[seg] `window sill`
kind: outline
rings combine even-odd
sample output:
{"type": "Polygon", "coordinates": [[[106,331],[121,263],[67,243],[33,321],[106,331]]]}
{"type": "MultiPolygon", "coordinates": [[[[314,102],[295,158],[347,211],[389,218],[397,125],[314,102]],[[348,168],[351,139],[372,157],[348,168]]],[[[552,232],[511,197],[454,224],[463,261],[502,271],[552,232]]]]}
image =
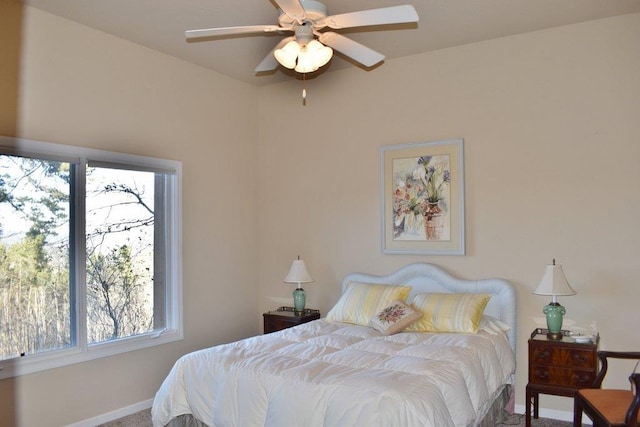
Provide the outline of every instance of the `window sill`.
{"type": "Polygon", "coordinates": [[[8,360],[0,361],[0,379],[4,379],[38,372],[120,354],[182,340],[184,335],[180,330],[163,330],[132,337],[90,345],[84,349],[78,347],[66,349],[55,350],[8,360]]]}

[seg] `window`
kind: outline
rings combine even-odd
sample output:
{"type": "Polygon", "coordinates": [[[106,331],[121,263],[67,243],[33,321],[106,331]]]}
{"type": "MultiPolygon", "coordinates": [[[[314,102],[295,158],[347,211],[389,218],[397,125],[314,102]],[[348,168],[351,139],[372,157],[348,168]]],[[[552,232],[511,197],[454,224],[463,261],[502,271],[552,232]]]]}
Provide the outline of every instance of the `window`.
{"type": "Polygon", "coordinates": [[[32,372],[182,339],[181,292],[181,201],[180,196],[181,166],[179,162],[0,137],[0,378],[32,372]]]}

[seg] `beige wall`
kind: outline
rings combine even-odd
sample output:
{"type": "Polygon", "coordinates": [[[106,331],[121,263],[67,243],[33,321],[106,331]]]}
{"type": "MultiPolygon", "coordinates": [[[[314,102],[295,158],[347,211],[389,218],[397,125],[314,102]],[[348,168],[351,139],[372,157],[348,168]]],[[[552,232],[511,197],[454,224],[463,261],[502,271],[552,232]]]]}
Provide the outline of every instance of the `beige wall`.
{"type": "MultiPolygon", "coordinates": [[[[0,1],[0,50],[1,54],[0,61],[0,107],[0,135],[15,136],[17,127],[18,113],[19,61],[22,26],[22,12],[23,8],[21,2],[17,0],[0,1]]],[[[16,393],[17,382],[12,379],[0,381],[0,417],[11,423],[15,421],[16,393]]]]}
{"type": "MultiPolygon", "coordinates": [[[[307,107],[300,106],[301,83],[293,81],[260,89],[259,118],[261,139],[259,180],[260,272],[260,310],[266,310],[289,298],[292,287],[281,284],[292,259],[300,253],[316,282],[305,286],[310,304],[326,313],[339,296],[339,281],[347,272],[358,271],[385,274],[417,260],[435,263],[461,278],[503,277],[515,285],[518,296],[517,404],[523,405],[527,371],[527,339],[548,298],[531,295],[547,265],[555,256],[578,294],[561,300],[568,310],[567,318],[586,328],[596,320],[604,349],[640,349],[640,336],[632,327],[640,323],[639,251],[640,173],[640,13],[494,40],[391,61],[369,73],[356,68],[323,75],[307,84],[307,107]],[[462,137],[465,141],[467,256],[418,256],[382,255],[380,246],[378,168],[378,148],[385,145],[462,137]]],[[[569,398],[543,397],[541,406],[571,412],[569,398]]],[[[629,386],[623,375],[622,387],[629,386]]]]}
{"type": "Polygon", "coordinates": [[[20,56],[22,21],[22,13],[23,7],[21,1],[17,0],[2,0],[0,3],[0,52],[2,52],[2,60],[0,60],[0,100],[0,135],[11,136],[15,136],[16,132],[18,103],[19,56],[20,56]]]}
{"type": "Polygon", "coordinates": [[[256,247],[257,223],[257,117],[255,88],[181,61],[36,10],[26,7],[18,131],[24,138],[174,159],[183,162],[184,317],[185,339],[180,342],[7,380],[0,381],[0,425],[41,426],[60,426],[84,420],[152,398],[176,358],[188,351],[256,334],[258,314],[256,286],[258,252],[256,247]]]}

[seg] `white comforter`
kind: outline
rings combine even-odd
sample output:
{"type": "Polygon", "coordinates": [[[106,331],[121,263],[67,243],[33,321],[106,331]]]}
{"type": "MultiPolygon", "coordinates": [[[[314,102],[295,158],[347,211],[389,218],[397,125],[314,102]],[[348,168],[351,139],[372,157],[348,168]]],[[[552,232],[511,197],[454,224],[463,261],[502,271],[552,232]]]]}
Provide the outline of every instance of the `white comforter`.
{"type": "Polygon", "coordinates": [[[386,337],[367,327],[318,320],[275,333],[256,337],[191,353],[178,360],[156,395],[152,410],[153,426],[163,426],[176,416],[190,413],[209,426],[431,426],[436,427],[473,425],[481,420],[496,395],[509,380],[515,369],[515,357],[503,333],[481,331],[477,334],[401,333],[386,337]]]}

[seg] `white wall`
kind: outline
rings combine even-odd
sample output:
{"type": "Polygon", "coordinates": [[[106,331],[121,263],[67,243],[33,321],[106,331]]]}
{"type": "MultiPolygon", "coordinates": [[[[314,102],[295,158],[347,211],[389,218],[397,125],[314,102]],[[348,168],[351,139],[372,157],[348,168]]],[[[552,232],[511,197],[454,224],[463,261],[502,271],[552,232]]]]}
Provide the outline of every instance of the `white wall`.
{"type": "MultiPolygon", "coordinates": [[[[463,278],[501,277],[512,282],[518,293],[517,403],[523,405],[527,371],[527,340],[548,298],[531,295],[552,257],[558,260],[578,295],[560,300],[567,309],[567,319],[587,328],[595,320],[602,336],[602,348],[625,350],[640,348],[640,335],[629,330],[640,321],[638,309],[640,266],[638,259],[640,196],[638,189],[640,148],[640,13],[515,36],[389,61],[372,72],[352,69],[325,74],[307,83],[307,107],[301,107],[301,82],[293,81],[260,89],[260,144],[259,196],[260,310],[268,310],[289,299],[293,287],[281,284],[292,260],[300,253],[316,282],[306,286],[309,304],[325,314],[338,298],[340,280],[347,272],[358,271],[386,274],[410,262],[432,262],[463,278]],[[384,145],[429,141],[460,137],[465,139],[467,256],[420,256],[382,255],[380,245],[378,169],[378,149],[384,145]]],[[[571,412],[570,399],[544,396],[542,406],[571,412]]],[[[621,375],[621,387],[629,387],[625,375],[621,375]]]]}
{"type": "Polygon", "coordinates": [[[180,342],[6,380],[0,382],[0,424],[25,426],[60,426],[81,421],[152,398],[177,357],[192,350],[257,334],[258,304],[256,293],[257,261],[257,120],[255,88],[179,60],[31,8],[25,8],[18,121],[19,137],[179,160],[183,162],[184,317],[185,339],[180,342]]]}

